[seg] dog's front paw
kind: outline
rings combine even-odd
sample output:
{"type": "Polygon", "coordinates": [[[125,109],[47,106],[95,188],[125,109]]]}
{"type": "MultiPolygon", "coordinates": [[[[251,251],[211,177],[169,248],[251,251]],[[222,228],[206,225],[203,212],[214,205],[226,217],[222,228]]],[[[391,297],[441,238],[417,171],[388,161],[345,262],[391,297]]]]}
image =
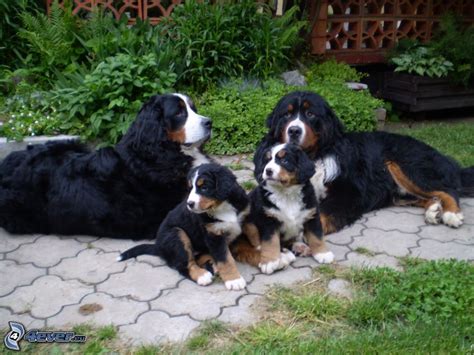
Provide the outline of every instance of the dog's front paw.
{"type": "Polygon", "coordinates": [[[327,251],[329,252],[319,253],[313,254],[313,258],[319,263],[324,264],[332,263],[333,262],[335,257],[333,253],[331,251],[327,251]]]}
{"type": "Polygon", "coordinates": [[[205,286],[211,284],[213,280],[213,275],[211,272],[207,271],[201,275],[196,281],[198,285],[205,286]]]}
{"type": "Polygon", "coordinates": [[[463,223],[464,217],[462,213],[460,212],[444,212],[442,216],[442,222],[446,225],[453,228],[457,228],[461,226],[463,223]]]}
{"type": "Polygon", "coordinates": [[[280,262],[279,269],[283,269],[290,265],[295,259],[296,261],[296,256],[290,251],[284,248],[280,255],[280,262]]]}
{"type": "Polygon", "coordinates": [[[426,223],[431,224],[439,224],[441,220],[441,216],[443,211],[442,206],[440,202],[436,202],[429,206],[429,207],[425,212],[425,219],[426,223]]]}
{"type": "Polygon", "coordinates": [[[265,263],[259,263],[259,267],[262,272],[266,274],[271,274],[275,271],[280,269],[281,259],[282,258],[278,258],[278,259],[265,263]]]}
{"type": "Polygon", "coordinates": [[[239,278],[232,280],[225,281],[225,287],[229,290],[241,290],[245,288],[246,286],[246,282],[244,278],[240,277],[239,278]]]}
{"type": "Polygon", "coordinates": [[[295,255],[300,256],[307,256],[311,255],[311,250],[308,245],[302,242],[296,242],[292,244],[292,251],[295,255]]]}

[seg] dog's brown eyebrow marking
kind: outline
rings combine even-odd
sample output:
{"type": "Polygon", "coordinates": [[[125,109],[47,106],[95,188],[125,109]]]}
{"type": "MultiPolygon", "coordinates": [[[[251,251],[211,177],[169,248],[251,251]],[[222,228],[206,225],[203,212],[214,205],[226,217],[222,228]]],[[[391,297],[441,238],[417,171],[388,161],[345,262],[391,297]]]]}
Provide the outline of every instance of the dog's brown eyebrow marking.
{"type": "Polygon", "coordinates": [[[306,109],[308,109],[310,107],[310,103],[309,102],[305,100],[303,103],[303,107],[306,109]]]}
{"type": "Polygon", "coordinates": [[[288,112],[292,113],[294,109],[294,106],[291,104],[289,104],[288,107],[288,112]]]}
{"type": "Polygon", "coordinates": [[[286,150],[284,149],[280,150],[277,154],[277,155],[279,158],[283,158],[286,154],[286,150]]]}
{"type": "Polygon", "coordinates": [[[181,99],[179,101],[179,106],[183,108],[187,107],[186,106],[186,103],[181,99]]]}
{"type": "Polygon", "coordinates": [[[200,187],[204,184],[204,180],[205,179],[201,178],[197,180],[196,184],[199,188],[200,187]]]}

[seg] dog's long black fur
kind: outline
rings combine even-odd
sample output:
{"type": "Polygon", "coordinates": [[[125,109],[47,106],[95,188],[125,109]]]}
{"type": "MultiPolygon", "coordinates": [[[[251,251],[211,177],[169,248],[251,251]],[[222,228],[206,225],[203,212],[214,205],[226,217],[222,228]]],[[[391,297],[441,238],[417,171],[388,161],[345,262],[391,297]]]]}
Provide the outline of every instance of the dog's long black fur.
{"type": "MultiPolygon", "coordinates": [[[[387,169],[387,162],[394,162],[411,181],[424,191],[441,191],[448,194],[459,203],[459,196],[474,196],[474,167],[461,168],[458,163],[424,143],[407,136],[382,132],[346,133],[342,124],[323,98],[312,92],[293,92],[283,97],[267,119],[268,133],[261,142],[253,159],[257,163],[268,148],[279,142],[283,143],[288,141],[304,146],[306,152],[314,161],[331,157],[337,165],[337,173],[332,180],[324,182],[325,190],[320,202],[321,213],[331,219],[331,226],[327,231],[332,232],[352,223],[361,217],[363,213],[391,205],[399,199],[405,197],[387,169]],[[298,119],[303,123],[299,125],[311,134],[308,141],[301,140],[301,130],[294,129],[290,134],[287,128],[298,119]]],[[[256,170],[254,175],[259,176],[261,172],[256,170]]],[[[415,199],[420,196],[410,196],[415,199]]]]}
{"type": "Polygon", "coordinates": [[[0,164],[0,226],[12,233],[79,234],[124,238],[153,238],[159,225],[168,212],[183,199],[187,191],[186,178],[194,160],[181,152],[181,142],[169,138],[169,133],[180,128],[186,119],[182,99],[176,95],[162,95],[153,97],[143,105],[136,119],[129,130],[116,146],[91,151],[86,146],[75,141],[64,141],[31,146],[25,150],[12,153],[0,164]]]}

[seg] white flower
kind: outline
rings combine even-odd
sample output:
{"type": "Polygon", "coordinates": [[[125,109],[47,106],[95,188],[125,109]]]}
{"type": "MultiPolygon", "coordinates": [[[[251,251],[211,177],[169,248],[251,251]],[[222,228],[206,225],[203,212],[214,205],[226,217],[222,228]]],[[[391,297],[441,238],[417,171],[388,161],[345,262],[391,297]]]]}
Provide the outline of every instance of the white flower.
{"type": "Polygon", "coordinates": [[[32,131],[31,136],[35,136],[35,133],[33,132],[32,131]]]}
{"type": "Polygon", "coordinates": [[[37,120],[35,120],[35,124],[38,124],[40,122],[37,120]]]}
{"type": "Polygon", "coordinates": [[[28,129],[29,133],[30,132],[32,131],[32,127],[30,126],[28,129]]]}
{"type": "Polygon", "coordinates": [[[17,117],[13,114],[10,116],[13,118],[17,117]]]}
{"type": "Polygon", "coordinates": [[[28,116],[31,117],[32,115],[31,111],[30,113],[29,111],[28,116]]]}

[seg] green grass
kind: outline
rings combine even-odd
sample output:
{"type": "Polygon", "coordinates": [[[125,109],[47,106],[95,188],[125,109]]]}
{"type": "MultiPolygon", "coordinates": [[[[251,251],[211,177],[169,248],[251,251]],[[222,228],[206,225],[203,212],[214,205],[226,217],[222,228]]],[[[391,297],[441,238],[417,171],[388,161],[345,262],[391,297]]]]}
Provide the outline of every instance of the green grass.
{"type": "Polygon", "coordinates": [[[407,128],[399,130],[398,133],[410,135],[415,138],[419,139],[458,161],[461,165],[466,167],[474,165],[474,124],[470,123],[449,124],[445,123],[432,123],[428,124],[424,124],[419,127],[413,128],[407,128]]]}
{"type": "Polygon", "coordinates": [[[221,334],[227,331],[225,324],[219,321],[215,320],[211,320],[203,323],[200,327],[196,335],[192,337],[187,341],[186,345],[189,350],[203,350],[207,348],[213,340],[221,334]]]}
{"type": "Polygon", "coordinates": [[[225,166],[227,167],[234,171],[244,170],[245,168],[245,166],[243,164],[239,163],[232,163],[225,166]]]}
{"type": "Polygon", "coordinates": [[[245,181],[240,184],[245,190],[250,191],[254,189],[257,185],[253,180],[247,180],[249,181],[245,181]]]}
{"type": "Polygon", "coordinates": [[[374,256],[375,254],[376,253],[366,248],[362,247],[357,247],[354,251],[360,254],[370,256],[374,256]]]}

